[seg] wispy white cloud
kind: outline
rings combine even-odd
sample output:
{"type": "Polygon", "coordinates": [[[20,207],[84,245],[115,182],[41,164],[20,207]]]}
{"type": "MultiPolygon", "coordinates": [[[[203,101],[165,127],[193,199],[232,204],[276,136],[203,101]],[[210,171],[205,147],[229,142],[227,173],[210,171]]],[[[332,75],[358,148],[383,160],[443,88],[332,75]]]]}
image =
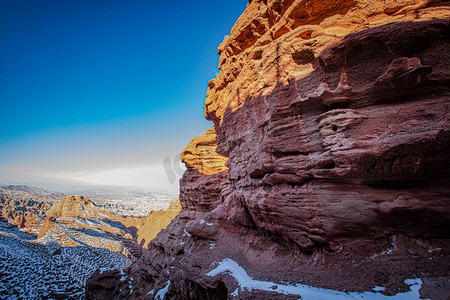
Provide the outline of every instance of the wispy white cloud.
{"type": "Polygon", "coordinates": [[[0,184],[29,184],[44,187],[49,187],[59,190],[70,190],[87,188],[99,186],[145,188],[152,188],[178,190],[178,181],[182,174],[176,173],[177,178],[174,182],[170,180],[163,165],[152,165],[120,167],[114,167],[106,169],[89,170],[85,171],[61,170],[52,170],[20,165],[12,165],[0,164],[0,184]]]}
{"type": "MultiPolygon", "coordinates": [[[[151,165],[147,166],[141,166],[117,168],[113,169],[101,170],[78,176],[78,180],[87,184],[94,185],[117,186],[127,186],[153,188],[161,188],[172,189],[178,187],[178,180],[172,183],[170,181],[163,166],[164,165],[151,165]]],[[[179,175],[177,179],[181,178],[179,175]]]]}

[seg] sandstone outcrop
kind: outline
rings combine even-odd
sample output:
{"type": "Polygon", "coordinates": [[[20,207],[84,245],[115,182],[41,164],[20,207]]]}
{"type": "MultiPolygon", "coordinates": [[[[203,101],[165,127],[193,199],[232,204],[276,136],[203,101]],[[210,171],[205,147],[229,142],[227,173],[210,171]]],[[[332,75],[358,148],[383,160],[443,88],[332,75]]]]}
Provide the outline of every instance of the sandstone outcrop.
{"type": "Polygon", "coordinates": [[[166,228],[175,217],[179,214],[181,210],[181,206],[179,200],[177,199],[170,203],[169,207],[165,210],[151,211],[146,218],[144,223],[137,228],[137,241],[140,245],[145,246],[152,240],[154,239],[161,230],[166,228]]]}
{"type": "Polygon", "coordinates": [[[30,233],[37,234],[43,222],[42,216],[45,216],[45,212],[52,206],[52,204],[58,201],[63,197],[63,193],[51,192],[38,188],[21,185],[4,185],[0,187],[0,215],[3,215],[7,219],[9,223],[17,225],[21,229],[30,233]]]}
{"type": "Polygon", "coordinates": [[[182,207],[182,211],[180,215],[181,219],[195,219],[200,218],[206,213],[218,206],[221,202],[221,193],[228,176],[228,167],[225,165],[228,159],[222,156],[216,152],[217,143],[216,138],[217,133],[213,127],[200,136],[193,139],[183,152],[181,158],[185,164],[187,169],[180,182],[180,200],[182,207]]]}
{"type": "MultiPolygon", "coordinates": [[[[128,248],[136,249],[139,257],[143,248],[151,240],[175,218],[181,210],[181,206],[178,199],[174,199],[166,210],[151,211],[147,217],[142,217],[120,216],[113,213],[100,207],[84,196],[66,196],[59,202],[54,204],[46,213],[45,221],[41,224],[38,239],[44,237],[50,229],[56,226],[62,226],[67,229],[72,229],[80,231],[92,230],[104,233],[117,240],[124,242],[128,248]]],[[[69,237],[59,243],[63,246],[73,246],[74,244],[69,237]]],[[[107,248],[113,251],[113,249],[107,248]]]]}
{"type": "Polygon", "coordinates": [[[293,282],[345,291],[369,291],[375,286],[386,286],[385,294],[390,295],[409,290],[403,280],[420,277],[423,282],[421,296],[433,299],[444,299],[449,295],[450,215],[450,157],[447,152],[450,145],[450,47],[450,10],[447,1],[398,0],[394,1],[338,0],[331,1],[301,0],[272,1],[252,0],[233,28],[230,35],[219,47],[221,73],[210,82],[205,103],[205,117],[214,122],[214,127],[191,142],[182,155],[188,169],[181,180],[180,197],[183,212],[150,243],[148,251],[125,272],[135,280],[130,284],[120,282],[120,272],[99,273],[88,281],[87,298],[156,298],[164,293],[166,299],[206,299],[288,297],[274,292],[258,291],[258,297],[238,286],[232,276],[225,274],[213,276],[207,275],[219,262],[229,258],[239,263],[255,279],[279,283],[293,282]]]}
{"type": "MultiPolygon", "coordinates": [[[[38,242],[44,244],[52,243],[64,247],[90,246],[94,248],[102,248],[107,249],[113,252],[118,252],[130,258],[134,257],[136,258],[140,257],[141,251],[141,247],[134,242],[133,231],[128,228],[118,220],[123,218],[100,208],[87,198],[83,196],[65,196],[61,201],[54,204],[46,213],[46,217],[40,228],[37,238],[38,242]]],[[[136,223],[143,220],[137,218],[136,223]]]]}
{"type": "Polygon", "coordinates": [[[94,214],[99,211],[94,203],[87,198],[83,196],[67,196],[63,197],[61,201],[54,204],[52,206],[46,213],[47,218],[48,217],[58,218],[63,217],[68,218],[73,217],[71,218],[84,217],[82,218],[94,217],[90,214],[94,214]]]}

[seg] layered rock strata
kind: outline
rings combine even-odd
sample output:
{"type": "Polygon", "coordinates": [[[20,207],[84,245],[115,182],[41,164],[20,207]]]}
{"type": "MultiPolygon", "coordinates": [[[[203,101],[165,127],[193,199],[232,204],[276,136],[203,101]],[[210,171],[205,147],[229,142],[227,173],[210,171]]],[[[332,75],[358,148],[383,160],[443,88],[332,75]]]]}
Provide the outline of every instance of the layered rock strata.
{"type": "MultiPolygon", "coordinates": [[[[144,223],[139,225],[138,226],[136,234],[137,236],[137,241],[140,245],[145,246],[152,240],[154,239],[161,230],[167,227],[170,223],[179,213],[181,209],[180,201],[177,199],[170,203],[169,207],[165,210],[151,211],[145,219],[144,223]]],[[[133,219],[128,217],[127,219],[133,219]]],[[[123,222],[126,224],[128,222],[123,222]]]]}
{"type": "MultiPolygon", "coordinates": [[[[50,234],[52,236],[58,236],[58,244],[65,247],[77,244],[70,235],[69,232],[78,235],[83,235],[96,234],[111,238],[114,242],[118,241],[126,246],[121,251],[127,256],[141,257],[142,247],[146,247],[147,243],[151,240],[177,216],[181,209],[178,199],[173,200],[166,210],[151,211],[147,217],[140,217],[120,216],[113,213],[100,207],[84,196],[65,196],[60,202],[56,203],[47,211],[45,220],[41,226],[37,238],[38,239],[42,238],[50,234]],[[66,230],[67,238],[59,233],[66,230]],[[130,251],[126,250],[127,247],[130,251]]],[[[105,241],[103,247],[116,252],[117,247],[113,248],[105,246],[105,241]]]]}
{"type": "Polygon", "coordinates": [[[125,271],[133,280],[132,284],[120,282],[120,272],[112,271],[94,276],[87,284],[87,298],[156,298],[164,294],[167,299],[284,298],[288,296],[274,292],[241,290],[231,275],[207,275],[219,261],[230,258],[239,263],[254,278],[278,283],[293,282],[346,291],[367,291],[376,286],[385,286],[384,294],[391,295],[409,290],[404,279],[420,277],[423,282],[420,296],[433,299],[445,299],[449,293],[450,215],[450,157],[447,152],[450,145],[450,51],[450,11],[446,1],[397,0],[393,1],[294,1],[274,1],[252,0],[233,28],[230,35],[219,47],[221,73],[209,83],[205,107],[206,118],[214,122],[214,128],[192,141],[182,156],[188,168],[181,181],[180,196],[182,212],[151,244],[139,261],[125,271]]]}
{"type": "Polygon", "coordinates": [[[4,185],[0,187],[0,216],[5,217],[9,223],[17,225],[22,230],[31,233],[37,234],[43,222],[42,216],[45,216],[45,212],[52,206],[52,204],[60,200],[64,196],[62,193],[50,192],[42,189],[25,186],[4,185]]]}

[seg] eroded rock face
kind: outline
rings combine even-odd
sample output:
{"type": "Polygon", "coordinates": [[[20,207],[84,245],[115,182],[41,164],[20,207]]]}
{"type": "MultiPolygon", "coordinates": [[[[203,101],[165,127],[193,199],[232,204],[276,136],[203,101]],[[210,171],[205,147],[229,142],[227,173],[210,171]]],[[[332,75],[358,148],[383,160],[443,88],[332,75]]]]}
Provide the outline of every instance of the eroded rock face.
{"type": "Polygon", "coordinates": [[[23,230],[30,233],[37,234],[43,222],[41,217],[45,216],[45,212],[52,206],[52,204],[60,200],[64,196],[62,193],[50,192],[42,189],[25,186],[4,185],[0,187],[0,216],[3,216],[10,224],[14,224],[23,230]]]}
{"type": "MultiPolygon", "coordinates": [[[[448,58],[433,56],[447,42],[441,38],[448,35],[448,21],[430,21],[421,23],[405,23],[374,28],[347,37],[339,44],[324,51],[313,63],[317,66],[314,72],[299,81],[290,81],[288,85],[281,84],[269,95],[248,99],[241,109],[225,112],[222,123],[218,127],[219,152],[229,156],[230,180],[234,187],[230,198],[239,199],[249,212],[248,217],[256,226],[283,237],[287,241],[296,243],[302,248],[329,244],[334,240],[380,234],[397,230],[400,225],[404,233],[413,236],[424,235],[439,237],[448,233],[446,226],[449,215],[448,199],[449,191],[445,184],[435,182],[449,176],[450,157],[444,153],[449,144],[449,94],[444,82],[435,80],[444,74],[433,74],[433,70],[449,62],[448,58]],[[414,220],[415,224],[402,225],[409,220],[414,220]],[[414,41],[421,41],[422,45],[414,45],[414,41]]],[[[222,214],[229,215],[226,209],[222,214]]]]}
{"type": "Polygon", "coordinates": [[[217,133],[213,127],[201,135],[193,139],[183,152],[181,158],[185,164],[187,169],[180,182],[180,200],[183,209],[179,217],[186,220],[199,219],[223,202],[223,197],[222,195],[225,184],[228,179],[228,167],[225,165],[228,158],[218,154],[216,151],[217,144],[216,137],[217,133]]]}
{"type": "MultiPolygon", "coordinates": [[[[229,36],[219,48],[221,73],[209,85],[205,108],[206,117],[214,122],[214,128],[191,142],[183,154],[187,169],[181,181],[180,196],[182,212],[150,245],[148,250],[126,273],[133,277],[132,289],[111,274],[91,279],[87,289],[87,297],[134,298],[153,298],[167,286],[166,299],[215,299],[235,296],[236,282],[228,275],[208,276],[215,263],[227,257],[235,260],[257,279],[278,282],[288,281],[348,291],[370,290],[375,285],[387,287],[385,294],[394,294],[408,289],[403,280],[420,276],[424,282],[421,296],[434,299],[444,299],[449,292],[450,216],[450,157],[447,153],[450,143],[450,53],[450,11],[445,1],[262,1],[252,0],[229,36]],[[117,282],[113,288],[106,290],[101,287],[103,280],[117,282]]],[[[242,291],[237,297],[250,298],[248,292],[242,291]]]]}
{"type": "Polygon", "coordinates": [[[169,207],[165,210],[151,211],[145,220],[144,224],[138,224],[137,233],[137,241],[140,245],[145,246],[149,243],[148,242],[155,238],[160,231],[168,226],[173,219],[178,215],[181,209],[180,201],[175,200],[170,203],[169,207]]]}
{"type": "MultiPolygon", "coordinates": [[[[57,243],[64,247],[76,245],[69,233],[71,229],[81,232],[89,232],[87,233],[97,232],[112,238],[113,241],[123,242],[130,251],[123,248],[124,255],[133,256],[136,258],[140,257],[142,251],[142,247],[146,247],[149,242],[178,215],[181,209],[180,203],[178,199],[174,199],[166,210],[151,211],[147,217],[135,217],[117,215],[98,206],[89,199],[83,196],[66,196],[59,202],[54,204],[46,213],[45,221],[39,226],[40,230],[37,238],[39,239],[44,237],[50,233],[51,237],[58,236],[57,243]],[[66,229],[67,233],[59,234],[66,229]]],[[[117,250],[104,247],[113,251],[117,250]]],[[[103,242],[104,246],[108,243],[103,242]]]]}

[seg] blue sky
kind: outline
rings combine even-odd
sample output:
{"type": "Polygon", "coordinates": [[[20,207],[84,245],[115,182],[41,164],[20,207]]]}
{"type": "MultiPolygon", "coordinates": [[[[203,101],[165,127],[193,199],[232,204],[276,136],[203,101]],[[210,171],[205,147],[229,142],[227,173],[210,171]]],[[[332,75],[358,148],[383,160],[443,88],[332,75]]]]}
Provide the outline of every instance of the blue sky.
{"type": "Polygon", "coordinates": [[[170,184],[163,172],[162,162],[166,156],[173,160],[192,138],[213,126],[203,118],[203,106],[208,82],[217,72],[218,59],[217,48],[245,8],[248,1],[160,1],[30,0],[0,1],[0,103],[0,183],[27,183],[63,189],[84,185],[97,184],[176,188],[176,184],[170,184]]]}

